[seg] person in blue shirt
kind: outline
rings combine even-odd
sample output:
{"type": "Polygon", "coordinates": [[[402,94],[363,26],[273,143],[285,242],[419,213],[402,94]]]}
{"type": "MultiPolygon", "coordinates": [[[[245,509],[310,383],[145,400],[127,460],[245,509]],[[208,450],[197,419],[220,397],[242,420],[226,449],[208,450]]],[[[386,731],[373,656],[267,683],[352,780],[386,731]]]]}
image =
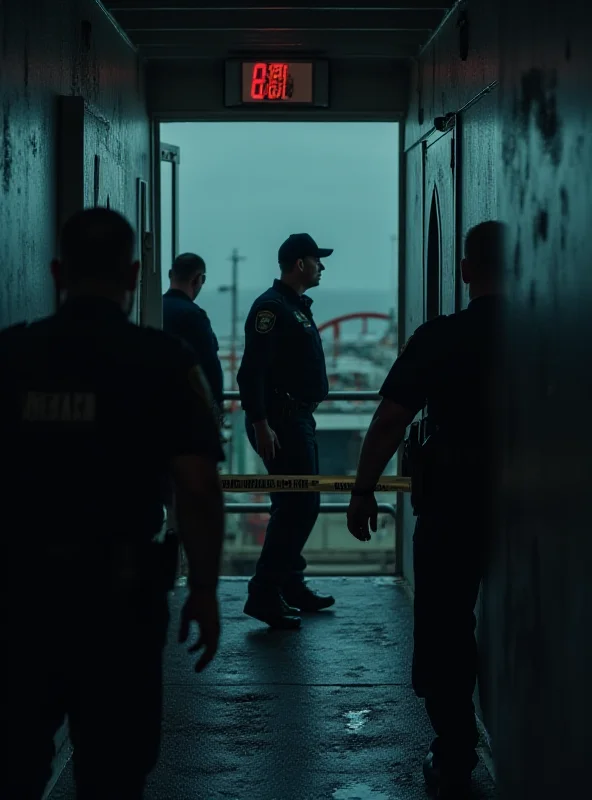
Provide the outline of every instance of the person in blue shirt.
{"type": "MultiPolygon", "coordinates": [[[[309,234],[293,234],[280,247],[278,255],[281,277],[254,302],[245,324],[245,350],[237,378],[250,443],[262,459],[269,474],[318,475],[318,456],[313,413],[329,392],[322,341],[311,312],[312,301],[304,292],[319,285],[324,267],[321,259],[332,254],[333,249],[320,249],[309,234]]],[[[319,611],[334,604],[334,597],[321,595],[305,584],[303,576],[306,564],[302,551],[318,517],[320,501],[319,493],[271,493],[272,512],[255,575],[250,582],[245,613],[273,627],[298,628],[301,623],[299,611],[319,611]]]]}
{"type": "Polygon", "coordinates": [[[163,331],[181,337],[195,352],[204,374],[210,386],[211,392],[220,412],[223,405],[223,372],[218,354],[219,346],[207,314],[195,301],[206,280],[206,263],[200,256],[192,253],[185,253],[176,257],[169,273],[170,287],[163,297],[163,331]]]}

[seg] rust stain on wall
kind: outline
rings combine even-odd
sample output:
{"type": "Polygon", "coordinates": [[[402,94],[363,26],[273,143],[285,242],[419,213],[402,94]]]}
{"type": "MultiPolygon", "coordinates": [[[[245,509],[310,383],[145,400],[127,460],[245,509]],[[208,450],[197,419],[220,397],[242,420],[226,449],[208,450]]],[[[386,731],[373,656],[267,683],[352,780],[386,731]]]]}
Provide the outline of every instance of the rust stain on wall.
{"type": "Polygon", "coordinates": [[[3,106],[2,141],[2,186],[5,193],[9,192],[12,173],[12,139],[10,127],[10,102],[5,100],[3,106]]]}
{"type": "Polygon", "coordinates": [[[560,246],[562,251],[566,250],[567,240],[567,227],[569,215],[569,196],[565,186],[562,186],[560,190],[561,221],[560,226],[560,246]]]}
{"type": "Polygon", "coordinates": [[[515,112],[522,130],[522,135],[526,138],[532,118],[543,141],[543,147],[556,167],[561,161],[563,146],[561,121],[557,112],[556,92],[557,88],[557,74],[553,69],[545,73],[540,69],[534,68],[522,74],[521,85],[521,96],[515,106],[515,112]]]}
{"type": "Polygon", "coordinates": [[[535,249],[539,243],[547,241],[548,236],[549,218],[547,210],[543,208],[540,208],[537,213],[534,220],[533,242],[535,249]]]}

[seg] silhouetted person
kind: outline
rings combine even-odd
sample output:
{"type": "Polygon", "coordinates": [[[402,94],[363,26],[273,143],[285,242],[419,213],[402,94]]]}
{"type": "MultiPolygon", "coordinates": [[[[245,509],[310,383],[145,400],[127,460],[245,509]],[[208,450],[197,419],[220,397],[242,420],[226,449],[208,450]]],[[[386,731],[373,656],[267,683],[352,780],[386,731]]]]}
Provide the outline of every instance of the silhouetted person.
{"type": "Polygon", "coordinates": [[[176,257],[169,273],[170,287],[163,297],[163,328],[166,332],[179,336],[193,348],[211,389],[213,397],[221,413],[223,403],[223,372],[218,354],[219,346],[207,314],[195,301],[201,290],[206,279],[206,264],[200,256],[192,253],[185,253],[176,257]]]}
{"type": "Polygon", "coordinates": [[[177,492],[181,533],[189,561],[190,592],[182,612],[180,640],[186,641],[192,619],[198,624],[203,651],[196,667],[199,672],[215,656],[219,635],[217,584],[223,532],[223,506],[216,465],[223,459],[217,427],[206,398],[194,355],[181,341],[158,330],[141,328],[128,321],[139,267],[133,260],[134,234],[126,219],[107,209],[91,209],[74,215],[62,229],[61,260],[52,263],[52,275],[65,300],[57,313],[38,322],[14,326],[0,333],[0,432],[6,468],[1,490],[4,533],[0,574],[0,609],[3,643],[0,709],[6,735],[0,779],[1,800],[40,800],[51,773],[54,734],[68,715],[78,800],[140,800],[146,777],[157,761],[161,729],[162,653],[168,626],[167,591],[172,588],[176,563],[176,541],[159,538],[163,523],[163,503],[171,479],[177,492]]]}
{"type": "Polygon", "coordinates": [[[377,511],[373,488],[403,440],[406,429],[420,410],[427,408],[427,417],[423,425],[424,433],[412,457],[413,508],[418,517],[414,537],[414,571],[415,575],[413,685],[418,696],[423,698],[436,735],[424,764],[425,780],[441,797],[459,800],[468,794],[471,774],[478,761],[476,750],[478,736],[473,699],[477,673],[477,653],[474,611],[483,572],[484,554],[490,531],[492,504],[494,402],[497,322],[501,304],[500,286],[504,228],[493,220],[476,226],[467,235],[461,269],[464,282],[470,286],[469,308],[451,316],[440,316],[420,326],[406,344],[379,392],[383,399],[374,416],[363,445],[348,514],[348,530],[361,541],[370,539],[369,526],[375,532],[377,511]]]}

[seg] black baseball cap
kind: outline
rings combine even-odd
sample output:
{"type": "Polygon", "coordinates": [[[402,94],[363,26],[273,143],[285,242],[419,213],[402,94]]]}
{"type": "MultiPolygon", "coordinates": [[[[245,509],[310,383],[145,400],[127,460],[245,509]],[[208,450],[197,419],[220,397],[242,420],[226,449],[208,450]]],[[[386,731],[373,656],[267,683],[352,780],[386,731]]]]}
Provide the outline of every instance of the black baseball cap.
{"type": "Polygon", "coordinates": [[[295,262],[299,259],[303,259],[307,257],[324,258],[329,256],[334,252],[333,249],[319,248],[313,238],[308,234],[304,233],[292,234],[280,247],[278,253],[278,263],[290,264],[295,262]]]}

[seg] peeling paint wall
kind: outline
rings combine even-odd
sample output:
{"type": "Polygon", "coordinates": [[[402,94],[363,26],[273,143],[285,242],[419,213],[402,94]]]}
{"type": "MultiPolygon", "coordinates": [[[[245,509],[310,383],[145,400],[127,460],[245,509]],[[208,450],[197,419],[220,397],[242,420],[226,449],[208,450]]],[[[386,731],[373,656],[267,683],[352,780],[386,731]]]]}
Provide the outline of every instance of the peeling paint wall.
{"type": "Polygon", "coordinates": [[[54,310],[54,295],[48,265],[56,250],[58,173],[58,95],[82,95],[88,103],[90,120],[85,131],[85,199],[88,205],[94,203],[94,153],[101,155],[99,204],[106,204],[108,195],[111,207],[123,212],[136,223],[136,178],[149,178],[149,127],[145,108],[142,70],[134,52],[122,39],[97,2],[90,0],[4,0],[0,5],[0,328],[22,319],[39,317],[54,310]]]}
{"type": "MultiPolygon", "coordinates": [[[[544,0],[534,6],[526,0],[472,0],[453,17],[424,56],[412,78],[412,103],[406,131],[408,148],[431,126],[435,115],[457,110],[497,78],[500,86],[461,115],[461,160],[457,181],[457,221],[460,234],[482,219],[497,217],[508,223],[510,236],[505,273],[510,308],[502,332],[500,411],[502,462],[498,530],[480,608],[480,634],[484,665],[481,686],[482,707],[493,746],[501,797],[517,800],[580,796],[589,782],[590,719],[592,715],[592,604],[591,467],[592,437],[588,417],[592,394],[589,364],[592,360],[592,243],[589,218],[592,201],[592,149],[587,142],[592,120],[592,53],[589,46],[592,6],[573,0],[544,0]],[[458,20],[464,9],[468,13],[469,49],[465,62],[460,58],[458,20]]],[[[412,332],[423,279],[415,259],[405,276],[408,334],[412,332]]],[[[413,222],[415,186],[408,188],[407,242],[417,232],[413,222]]],[[[409,549],[412,524],[407,518],[404,535],[409,549]]]]}

